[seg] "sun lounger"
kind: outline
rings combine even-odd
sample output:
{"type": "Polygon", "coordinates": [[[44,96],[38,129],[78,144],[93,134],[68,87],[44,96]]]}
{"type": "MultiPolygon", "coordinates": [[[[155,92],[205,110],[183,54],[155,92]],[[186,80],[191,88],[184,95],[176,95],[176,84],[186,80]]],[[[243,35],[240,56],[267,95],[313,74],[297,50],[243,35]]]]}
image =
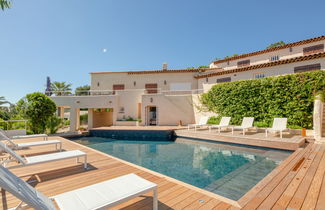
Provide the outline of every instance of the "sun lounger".
{"type": "Polygon", "coordinates": [[[242,129],[243,131],[243,135],[245,135],[245,131],[250,128],[253,128],[254,117],[244,117],[242,122],[241,126],[232,126],[232,134],[234,134],[234,130],[237,129],[242,129]]]}
{"type": "Polygon", "coordinates": [[[11,148],[15,149],[19,149],[32,147],[37,146],[54,145],[55,145],[55,149],[58,150],[58,146],[59,144],[59,149],[61,152],[62,148],[62,142],[58,140],[54,140],[40,141],[34,142],[20,143],[16,143],[11,139],[7,136],[0,132],[0,137],[3,137],[4,140],[8,141],[11,146],[11,148]]]}
{"type": "Polygon", "coordinates": [[[153,190],[153,209],[158,210],[157,188],[156,184],[148,181],[134,174],[130,174],[119,177],[92,185],[54,196],[50,198],[39,192],[37,190],[5,168],[0,165],[0,187],[19,199],[22,202],[14,209],[22,209],[28,207],[35,209],[50,210],[57,210],[56,205],[62,210],[68,210],[73,209],[84,210],[107,209],[149,192],[153,190]]]}
{"type": "Polygon", "coordinates": [[[190,130],[191,126],[192,128],[193,126],[196,131],[197,127],[206,126],[207,124],[207,122],[209,118],[210,117],[204,116],[200,118],[199,123],[195,124],[189,124],[188,126],[188,130],[190,130]]]}
{"type": "Polygon", "coordinates": [[[1,165],[8,168],[14,168],[33,165],[38,164],[57,161],[61,160],[70,159],[76,158],[78,163],[80,157],[84,157],[84,168],[87,169],[87,154],[81,151],[77,150],[67,151],[54,153],[43,155],[32,156],[26,157],[22,157],[11,149],[5,144],[2,142],[0,142],[0,148],[10,155],[9,157],[0,161],[0,165],[1,165]],[[8,162],[9,163],[14,161],[13,160],[17,161],[18,163],[19,164],[7,167],[8,162]]]}
{"type": "Polygon", "coordinates": [[[213,128],[218,128],[218,133],[222,132],[221,131],[221,128],[228,127],[231,119],[231,117],[222,117],[220,122],[219,125],[213,125],[209,126],[209,131],[210,133],[213,128]]]}
{"type": "Polygon", "coordinates": [[[287,126],[287,118],[274,118],[273,124],[272,128],[266,128],[265,132],[265,136],[268,137],[268,132],[275,132],[275,133],[279,132],[280,134],[280,138],[282,138],[282,134],[284,130],[285,131],[288,130],[286,126],[287,126]]]}
{"type": "MultiPolygon", "coordinates": [[[[10,137],[13,139],[21,139],[30,138],[34,138],[43,137],[44,140],[48,140],[48,135],[46,134],[35,134],[33,135],[22,135],[14,136],[10,137]]],[[[1,133],[9,138],[10,138],[7,134],[6,133],[3,129],[0,129],[0,133],[1,133]]]]}

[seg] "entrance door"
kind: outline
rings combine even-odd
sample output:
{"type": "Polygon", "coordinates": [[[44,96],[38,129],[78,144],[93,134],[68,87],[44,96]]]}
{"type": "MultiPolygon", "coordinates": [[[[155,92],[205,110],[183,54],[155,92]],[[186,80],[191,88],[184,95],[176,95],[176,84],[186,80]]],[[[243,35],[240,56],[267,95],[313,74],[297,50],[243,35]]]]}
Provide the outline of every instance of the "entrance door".
{"type": "Polygon", "coordinates": [[[150,126],[156,126],[158,124],[157,121],[157,107],[153,106],[149,106],[148,108],[147,106],[147,115],[146,124],[150,126]]]}

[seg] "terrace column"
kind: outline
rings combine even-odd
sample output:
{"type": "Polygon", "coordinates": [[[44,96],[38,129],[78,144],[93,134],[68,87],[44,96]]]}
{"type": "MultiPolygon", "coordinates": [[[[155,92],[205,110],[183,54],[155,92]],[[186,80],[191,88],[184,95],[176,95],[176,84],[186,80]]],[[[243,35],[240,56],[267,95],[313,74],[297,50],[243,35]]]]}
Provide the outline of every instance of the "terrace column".
{"type": "Polygon", "coordinates": [[[64,107],[58,107],[58,113],[60,118],[63,119],[64,117],[64,107]]]}
{"type": "Polygon", "coordinates": [[[80,124],[80,109],[78,108],[72,108],[71,106],[70,113],[70,132],[74,132],[75,131],[79,128],[80,124]]]}
{"type": "Polygon", "coordinates": [[[325,142],[325,141],[321,139],[322,131],[322,117],[324,117],[323,114],[323,105],[319,97],[316,97],[315,101],[314,102],[314,108],[313,119],[314,137],[317,143],[318,142],[325,142]]]}
{"type": "Polygon", "coordinates": [[[93,110],[94,109],[90,108],[88,110],[88,130],[92,128],[93,128],[93,110]]]}

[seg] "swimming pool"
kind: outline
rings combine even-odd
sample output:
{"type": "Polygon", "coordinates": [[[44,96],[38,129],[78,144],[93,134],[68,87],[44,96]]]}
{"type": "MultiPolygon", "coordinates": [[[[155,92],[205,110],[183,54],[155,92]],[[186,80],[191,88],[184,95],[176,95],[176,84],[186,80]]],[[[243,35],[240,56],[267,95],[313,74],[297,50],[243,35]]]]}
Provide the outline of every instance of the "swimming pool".
{"type": "Polygon", "coordinates": [[[253,147],[247,147],[234,145],[214,143],[178,138],[174,141],[149,141],[119,140],[97,137],[80,137],[82,138],[72,139],[74,141],[105,153],[174,178],[195,186],[223,196],[236,201],[254,186],[286,158],[292,153],[288,151],[284,151],[253,147]]]}

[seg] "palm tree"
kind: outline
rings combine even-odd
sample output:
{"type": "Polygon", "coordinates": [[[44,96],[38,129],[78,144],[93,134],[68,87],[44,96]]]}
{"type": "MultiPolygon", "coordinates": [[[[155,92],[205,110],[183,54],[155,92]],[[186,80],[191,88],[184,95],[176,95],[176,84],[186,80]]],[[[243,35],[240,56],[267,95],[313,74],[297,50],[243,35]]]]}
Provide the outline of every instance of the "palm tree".
{"type": "Polygon", "coordinates": [[[11,2],[7,0],[0,0],[0,8],[3,10],[11,7],[11,2]]]}
{"type": "MultiPolygon", "coordinates": [[[[5,100],[5,98],[6,97],[0,96],[0,106],[2,106],[4,104],[9,104],[9,102],[5,100]]],[[[0,0],[0,1],[1,1],[2,0],[0,0]]]]}
{"type": "Polygon", "coordinates": [[[73,90],[71,88],[72,84],[68,84],[65,82],[55,82],[51,83],[51,88],[53,93],[57,96],[65,95],[69,95],[72,93],[69,91],[73,90]]]}

